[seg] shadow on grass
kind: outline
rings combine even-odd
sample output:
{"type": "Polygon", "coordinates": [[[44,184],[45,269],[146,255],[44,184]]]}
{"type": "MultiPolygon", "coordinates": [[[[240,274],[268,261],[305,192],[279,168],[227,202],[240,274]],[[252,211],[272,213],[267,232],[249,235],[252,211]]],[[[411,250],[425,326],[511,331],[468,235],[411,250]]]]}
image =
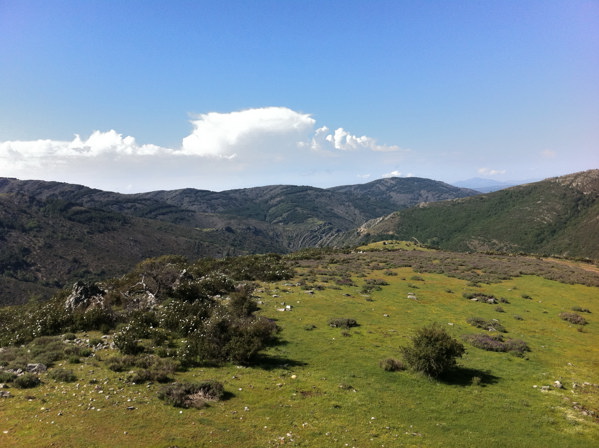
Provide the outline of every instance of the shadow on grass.
{"type": "Polygon", "coordinates": [[[308,364],[301,361],[293,360],[288,358],[276,356],[260,354],[255,357],[252,367],[259,368],[264,370],[285,369],[289,369],[295,367],[305,366],[308,364]]]}
{"type": "Polygon", "coordinates": [[[221,399],[219,400],[222,401],[226,401],[236,397],[237,396],[233,393],[225,390],[221,399]]]}
{"type": "Polygon", "coordinates": [[[462,367],[458,366],[438,379],[442,382],[450,385],[463,386],[479,385],[483,387],[489,385],[495,384],[501,379],[489,372],[477,369],[462,367]]]}

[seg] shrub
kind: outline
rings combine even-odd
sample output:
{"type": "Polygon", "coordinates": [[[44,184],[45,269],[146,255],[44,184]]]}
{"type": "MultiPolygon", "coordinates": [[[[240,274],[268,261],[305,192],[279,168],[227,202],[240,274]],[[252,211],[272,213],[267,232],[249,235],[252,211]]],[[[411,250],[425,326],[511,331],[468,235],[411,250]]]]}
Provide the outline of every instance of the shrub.
{"type": "Polygon", "coordinates": [[[39,385],[41,381],[37,375],[30,373],[26,373],[17,377],[13,382],[15,387],[23,389],[29,388],[33,388],[39,385]]]}
{"type": "Polygon", "coordinates": [[[503,352],[510,352],[517,355],[521,355],[525,352],[530,350],[527,344],[523,341],[519,339],[512,339],[504,340],[502,335],[481,334],[463,335],[463,339],[475,347],[488,351],[503,352]]]}
{"type": "Polygon", "coordinates": [[[571,308],[572,310],[572,311],[588,313],[592,313],[591,312],[589,309],[583,308],[579,306],[575,306],[571,308]]]}
{"type": "Polygon", "coordinates": [[[406,367],[402,361],[394,358],[387,358],[385,359],[380,361],[379,365],[383,370],[392,372],[405,370],[406,367]]]}
{"type": "Polygon", "coordinates": [[[496,331],[504,333],[507,332],[503,326],[498,320],[494,319],[489,321],[479,317],[471,317],[467,319],[468,323],[473,326],[490,331],[496,331]]]}
{"type": "Polygon", "coordinates": [[[401,352],[407,365],[413,370],[434,378],[438,378],[456,365],[456,358],[461,357],[465,352],[465,347],[458,341],[447,333],[439,324],[435,323],[430,326],[419,329],[413,337],[411,346],[401,347],[401,352]]]}
{"type": "Polygon", "coordinates": [[[586,319],[583,317],[575,313],[567,312],[562,312],[559,316],[562,320],[578,325],[586,325],[587,323],[586,319]]]}
{"type": "Polygon", "coordinates": [[[349,318],[333,318],[329,320],[328,325],[334,328],[340,328],[349,329],[349,328],[358,326],[357,321],[353,319],[349,318]]]}
{"type": "Polygon", "coordinates": [[[158,394],[158,398],[175,407],[188,408],[199,408],[204,407],[207,401],[219,401],[224,395],[224,389],[222,384],[213,380],[209,380],[199,383],[176,383],[163,387],[158,394]]]}
{"type": "Polygon", "coordinates": [[[74,382],[78,380],[74,372],[71,370],[61,368],[57,368],[50,371],[48,377],[56,381],[65,382],[74,382]]]}
{"type": "Polygon", "coordinates": [[[488,294],[480,293],[476,292],[472,293],[466,293],[466,292],[462,294],[464,298],[474,301],[476,301],[491,304],[496,304],[498,301],[496,297],[492,295],[488,294]]]}
{"type": "Polygon", "coordinates": [[[0,383],[5,383],[12,382],[16,377],[17,376],[13,373],[12,372],[0,371],[0,383]]]}
{"type": "Polygon", "coordinates": [[[123,354],[130,355],[134,355],[140,353],[144,350],[143,346],[139,345],[136,335],[138,334],[133,327],[128,325],[114,335],[113,340],[115,345],[123,354]]]}

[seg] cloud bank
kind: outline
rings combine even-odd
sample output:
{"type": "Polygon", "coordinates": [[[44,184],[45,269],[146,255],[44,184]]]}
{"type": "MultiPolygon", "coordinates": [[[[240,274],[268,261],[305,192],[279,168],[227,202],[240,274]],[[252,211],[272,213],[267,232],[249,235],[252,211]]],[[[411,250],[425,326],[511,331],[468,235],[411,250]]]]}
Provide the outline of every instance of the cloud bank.
{"type": "Polygon", "coordinates": [[[203,188],[216,190],[276,183],[317,185],[329,183],[336,184],[332,177],[340,173],[357,178],[365,175],[361,172],[365,167],[398,162],[403,152],[399,147],[379,144],[374,138],[354,135],[342,128],[331,130],[325,126],[316,127],[316,120],[309,115],[281,107],[269,107],[224,113],[213,112],[200,115],[192,120],[192,133],[182,139],[180,147],[168,148],[150,144],[138,144],[134,137],[122,135],[114,130],[93,132],[86,140],[77,135],[71,141],[41,140],[0,142],[0,176],[73,182],[105,189],[121,191],[142,191],[189,187],[203,188]]]}

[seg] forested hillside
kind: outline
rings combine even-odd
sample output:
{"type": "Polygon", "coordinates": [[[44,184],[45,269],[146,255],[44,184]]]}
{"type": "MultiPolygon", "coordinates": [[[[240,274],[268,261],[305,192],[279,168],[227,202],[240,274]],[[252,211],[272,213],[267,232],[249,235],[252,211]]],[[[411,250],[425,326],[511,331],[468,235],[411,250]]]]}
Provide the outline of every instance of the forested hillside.
{"type": "Polygon", "coordinates": [[[348,235],[348,241],[371,240],[393,238],[409,240],[415,239],[431,246],[453,251],[496,251],[514,253],[522,252],[538,254],[599,259],[599,170],[593,170],[510,188],[492,193],[449,201],[425,204],[369,222],[352,235],[348,235]]]}

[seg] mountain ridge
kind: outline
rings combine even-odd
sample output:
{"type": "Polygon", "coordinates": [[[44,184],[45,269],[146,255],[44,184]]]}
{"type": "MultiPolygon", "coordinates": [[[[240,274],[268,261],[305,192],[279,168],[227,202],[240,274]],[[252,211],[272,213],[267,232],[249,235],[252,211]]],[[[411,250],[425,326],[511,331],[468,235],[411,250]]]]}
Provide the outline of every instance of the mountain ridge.
{"type": "Polygon", "coordinates": [[[519,252],[599,259],[599,170],[588,170],[467,198],[461,198],[450,201],[424,204],[410,209],[397,212],[363,224],[352,237],[348,236],[346,242],[391,238],[417,240],[445,250],[519,252]]]}
{"type": "Polygon", "coordinates": [[[0,258],[0,273],[5,280],[0,286],[0,301],[16,301],[13,296],[20,295],[17,301],[25,301],[28,295],[46,297],[52,288],[64,286],[65,282],[117,274],[128,269],[145,258],[170,253],[192,258],[228,256],[271,252],[284,253],[308,247],[332,245],[346,232],[375,217],[415,205],[423,199],[431,200],[472,195],[476,192],[425,179],[401,179],[374,181],[364,186],[346,186],[336,190],[305,186],[279,185],[215,192],[205,190],[187,189],[130,194],[114,193],[68,183],[0,178],[0,239],[3,249],[0,258]]]}

